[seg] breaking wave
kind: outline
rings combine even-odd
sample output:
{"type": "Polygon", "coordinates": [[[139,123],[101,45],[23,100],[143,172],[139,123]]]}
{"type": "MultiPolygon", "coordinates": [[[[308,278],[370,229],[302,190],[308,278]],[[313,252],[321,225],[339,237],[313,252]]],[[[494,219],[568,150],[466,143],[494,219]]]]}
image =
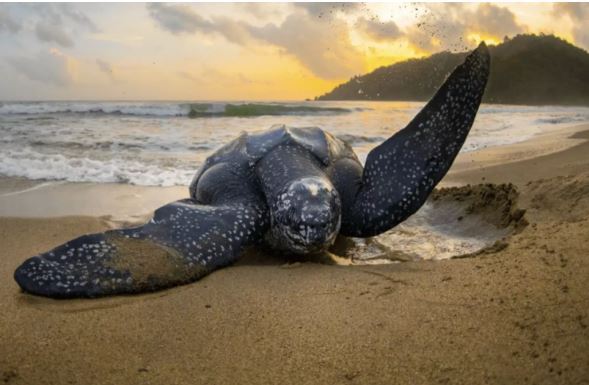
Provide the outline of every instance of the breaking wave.
{"type": "Polygon", "coordinates": [[[0,104],[0,114],[7,115],[34,115],[67,114],[121,115],[156,117],[179,117],[184,116],[194,118],[219,117],[249,117],[275,115],[331,115],[348,113],[354,111],[346,108],[313,106],[304,104],[258,103],[231,104],[227,103],[201,103],[139,102],[14,102],[0,104]]]}
{"type": "Polygon", "coordinates": [[[0,154],[0,174],[6,176],[22,177],[33,180],[60,180],[72,182],[121,183],[150,186],[163,186],[188,185],[195,172],[195,168],[184,168],[177,165],[164,166],[125,159],[112,158],[108,159],[92,159],[81,157],[69,157],[59,154],[43,154],[27,148],[7,152],[0,154]]]}

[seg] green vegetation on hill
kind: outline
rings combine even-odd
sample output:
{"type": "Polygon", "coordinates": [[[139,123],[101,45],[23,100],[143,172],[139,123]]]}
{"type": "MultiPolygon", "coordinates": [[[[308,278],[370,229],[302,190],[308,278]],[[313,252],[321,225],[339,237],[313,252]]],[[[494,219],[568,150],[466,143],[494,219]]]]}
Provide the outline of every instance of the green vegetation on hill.
{"type": "MultiPolygon", "coordinates": [[[[586,51],[552,35],[518,35],[511,39],[506,38],[502,44],[489,47],[492,60],[490,77],[483,101],[488,103],[546,105],[589,105],[589,55],[586,51]]],[[[336,87],[330,92],[316,98],[316,100],[388,100],[421,101],[429,99],[453,69],[462,62],[467,53],[441,52],[426,58],[410,60],[379,68],[368,74],[354,77],[349,81],[336,87]]]]}

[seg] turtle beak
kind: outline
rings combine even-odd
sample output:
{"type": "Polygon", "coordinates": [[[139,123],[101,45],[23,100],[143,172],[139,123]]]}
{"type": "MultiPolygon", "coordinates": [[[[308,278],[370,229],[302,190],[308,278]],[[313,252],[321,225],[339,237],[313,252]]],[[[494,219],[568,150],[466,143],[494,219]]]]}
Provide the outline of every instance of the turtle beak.
{"type": "Polygon", "coordinates": [[[324,221],[313,220],[312,223],[306,222],[302,222],[285,232],[291,243],[294,247],[292,248],[301,254],[312,253],[323,251],[330,247],[335,240],[336,237],[339,230],[339,222],[330,217],[326,217],[324,221]]]}
{"type": "Polygon", "coordinates": [[[307,245],[312,246],[322,245],[328,243],[334,236],[334,232],[329,223],[326,223],[318,225],[305,225],[302,231],[304,235],[303,239],[307,245]]]}

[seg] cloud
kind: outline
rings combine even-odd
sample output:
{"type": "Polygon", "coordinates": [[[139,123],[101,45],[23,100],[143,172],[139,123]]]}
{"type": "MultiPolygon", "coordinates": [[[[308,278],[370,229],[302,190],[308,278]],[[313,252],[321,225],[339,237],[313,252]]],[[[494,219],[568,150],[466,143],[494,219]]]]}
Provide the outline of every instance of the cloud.
{"type": "Polygon", "coordinates": [[[45,21],[41,21],[36,24],[35,31],[37,38],[42,41],[51,43],[52,42],[56,43],[64,47],[70,47],[74,45],[74,42],[69,36],[62,28],[59,24],[51,24],[45,21]]]}
{"type": "Polygon", "coordinates": [[[42,51],[32,57],[10,57],[7,59],[9,64],[13,66],[16,70],[26,77],[31,80],[58,86],[65,86],[74,82],[77,76],[77,61],[56,49],[51,49],[48,51],[42,51]]]}
{"type": "Polygon", "coordinates": [[[213,18],[213,24],[215,25],[216,31],[225,37],[228,41],[239,44],[244,45],[251,41],[251,30],[252,27],[245,23],[232,20],[232,19],[221,17],[218,18],[213,18]]]}
{"type": "Polygon", "coordinates": [[[420,20],[416,25],[409,27],[406,33],[407,40],[412,44],[423,50],[430,51],[446,50],[450,49],[455,50],[464,50],[464,38],[467,33],[467,26],[464,19],[463,8],[462,4],[443,4],[445,5],[427,4],[428,11],[420,20]]]}
{"type": "Polygon", "coordinates": [[[589,48],[589,30],[587,21],[589,20],[589,3],[558,3],[553,5],[553,14],[556,16],[568,15],[574,24],[572,33],[576,43],[580,44],[586,48],[589,48]]]}
{"type": "Polygon", "coordinates": [[[34,25],[34,30],[35,34],[40,41],[57,44],[62,47],[70,47],[74,46],[74,41],[73,36],[80,32],[80,27],[94,33],[100,31],[95,24],[88,16],[74,7],[74,5],[65,3],[41,3],[39,4],[23,4],[22,9],[28,20],[25,20],[26,24],[34,25]]]}
{"type": "Polygon", "coordinates": [[[269,23],[261,27],[251,25],[244,22],[222,17],[215,17],[210,20],[205,19],[199,15],[190,6],[178,5],[148,4],[150,14],[162,28],[174,34],[189,33],[218,34],[224,37],[229,41],[241,45],[246,45],[255,41],[277,47],[292,56],[318,76],[327,79],[340,79],[365,70],[362,54],[350,42],[348,26],[343,20],[335,19],[328,23],[312,17],[307,13],[298,11],[291,14],[280,24],[269,23]]]}
{"type": "Polygon", "coordinates": [[[336,15],[340,13],[345,14],[354,12],[362,7],[361,3],[333,2],[301,2],[297,3],[292,3],[297,7],[305,10],[310,16],[318,18],[328,19],[332,19],[336,17],[336,15]]]}
{"type": "Polygon", "coordinates": [[[73,22],[74,25],[80,26],[91,32],[99,32],[99,29],[93,21],[84,13],[76,8],[73,4],[67,3],[42,3],[35,5],[36,13],[43,22],[67,27],[72,26],[69,22],[73,22]]]}
{"type": "Polygon", "coordinates": [[[356,27],[362,32],[372,39],[376,41],[380,41],[393,40],[398,38],[402,36],[403,32],[399,28],[394,21],[382,22],[375,18],[368,19],[364,17],[359,17],[356,22],[356,27]]]}
{"type": "Polygon", "coordinates": [[[476,42],[468,40],[469,33],[475,33],[500,38],[506,35],[513,35],[524,31],[523,27],[517,23],[515,16],[509,9],[490,4],[479,4],[474,10],[461,4],[454,3],[436,4],[431,3],[426,5],[428,11],[415,26],[409,28],[406,35],[411,44],[425,50],[463,50],[471,48],[476,42]]]}
{"type": "Polygon", "coordinates": [[[222,17],[213,18],[212,21],[206,19],[197,14],[192,7],[185,5],[167,5],[156,3],[152,3],[147,6],[152,18],[157,21],[162,28],[174,34],[190,34],[198,32],[205,34],[218,34],[230,41],[239,44],[244,44],[249,36],[246,24],[222,17]]]}
{"type": "Polygon", "coordinates": [[[572,3],[557,3],[553,5],[553,11],[557,16],[563,14],[563,13],[568,15],[575,21],[585,21],[589,15],[589,3],[572,3]]]}
{"type": "Polygon", "coordinates": [[[517,24],[514,14],[509,9],[486,3],[479,5],[472,18],[468,18],[472,22],[471,27],[480,32],[494,36],[499,36],[512,35],[523,32],[523,28],[517,24]]]}
{"type": "Polygon", "coordinates": [[[82,26],[91,32],[100,32],[100,29],[96,25],[87,15],[80,11],[74,8],[71,4],[67,3],[58,3],[54,5],[65,15],[65,16],[79,25],[82,26]]]}
{"type": "Polygon", "coordinates": [[[14,33],[18,32],[21,28],[21,25],[14,20],[9,13],[4,11],[5,10],[0,9],[0,32],[6,31],[9,32],[14,33]]]}
{"type": "Polygon", "coordinates": [[[151,3],[147,5],[151,17],[157,21],[161,27],[175,34],[200,32],[207,33],[215,32],[215,28],[213,24],[194,12],[190,6],[184,5],[166,5],[158,3],[151,3]]]}
{"type": "Polygon", "coordinates": [[[259,28],[250,28],[253,37],[270,44],[281,48],[287,53],[293,56],[319,77],[327,79],[336,79],[348,77],[365,69],[362,53],[351,44],[348,27],[344,21],[334,20],[330,23],[324,23],[319,20],[310,18],[307,14],[297,12],[288,16],[281,25],[269,24],[259,28]]]}

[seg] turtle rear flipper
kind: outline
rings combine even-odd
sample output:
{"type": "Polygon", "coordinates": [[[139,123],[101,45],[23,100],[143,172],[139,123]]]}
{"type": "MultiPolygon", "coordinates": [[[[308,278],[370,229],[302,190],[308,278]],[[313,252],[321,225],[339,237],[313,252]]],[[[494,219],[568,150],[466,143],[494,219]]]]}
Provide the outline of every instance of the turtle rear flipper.
{"type": "Polygon", "coordinates": [[[153,291],[194,281],[214,270],[232,263],[238,258],[245,247],[261,239],[269,223],[264,205],[247,202],[213,206],[199,205],[190,200],[183,200],[166,205],[155,211],[153,219],[143,226],[130,229],[113,230],[102,233],[81,236],[50,251],[28,259],[15,271],[14,278],[23,290],[30,293],[55,298],[94,297],[116,294],[127,294],[153,291]]]}

